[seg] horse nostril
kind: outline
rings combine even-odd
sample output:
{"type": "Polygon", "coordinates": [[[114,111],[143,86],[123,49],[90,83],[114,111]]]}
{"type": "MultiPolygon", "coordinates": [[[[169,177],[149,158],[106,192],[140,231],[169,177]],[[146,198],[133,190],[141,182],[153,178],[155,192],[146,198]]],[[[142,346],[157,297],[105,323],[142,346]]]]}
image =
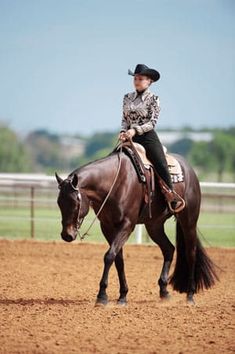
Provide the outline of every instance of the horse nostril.
{"type": "Polygon", "coordinates": [[[64,241],[69,242],[75,241],[74,240],[74,238],[69,234],[67,234],[61,233],[61,236],[64,241]]]}

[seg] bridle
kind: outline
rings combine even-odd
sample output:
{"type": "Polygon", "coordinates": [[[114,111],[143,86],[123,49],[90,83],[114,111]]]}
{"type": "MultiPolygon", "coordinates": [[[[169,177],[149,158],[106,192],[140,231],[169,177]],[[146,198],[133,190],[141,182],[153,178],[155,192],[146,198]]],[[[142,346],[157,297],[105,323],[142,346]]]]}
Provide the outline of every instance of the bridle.
{"type": "Polygon", "coordinates": [[[84,219],[84,217],[82,218],[80,218],[80,214],[82,209],[82,196],[80,191],[78,187],[74,187],[72,183],[70,183],[71,187],[77,192],[77,199],[79,202],[79,206],[78,215],[77,215],[75,227],[76,231],[79,235],[80,239],[83,239],[81,235],[80,236],[80,232],[79,229],[82,224],[82,223],[84,219]]]}
{"type": "MultiPolygon", "coordinates": [[[[79,205],[78,214],[76,219],[75,228],[76,232],[79,233],[79,237],[80,236],[79,227],[81,226],[84,219],[84,217],[82,218],[80,218],[80,214],[82,209],[82,196],[80,191],[78,187],[74,187],[71,180],[69,180],[70,185],[73,190],[77,192],[77,200],[79,201],[79,205]]],[[[61,185],[59,185],[58,188],[61,189],[61,185]]]]}

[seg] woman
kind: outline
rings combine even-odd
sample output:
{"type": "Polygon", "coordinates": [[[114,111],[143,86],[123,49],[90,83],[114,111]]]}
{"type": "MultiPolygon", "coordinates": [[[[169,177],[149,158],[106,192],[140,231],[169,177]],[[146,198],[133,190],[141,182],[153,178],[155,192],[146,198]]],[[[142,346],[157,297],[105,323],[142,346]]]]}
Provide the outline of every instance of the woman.
{"type": "Polygon", "coordinates": [[[173,191],[173,186],[167,163],[162,145],[154,128],[158,118],[160,110],[160,104],[159,97],[152,93],[149,88],[152,83],[158,81],[160,77],[159,71],[150,68],[143,64],[138,64],[135,69],[134,74],[130,69],[127,74],[134,76],[134,83],[135,91],[125,94],[123,100],[123,113],[119,138],[122,142],[131,137],[133,141],[139,143],[145,147],[147,157],[153,164],[157,172],[167,185],[169,190],[164,193],[166,199],[173,210],[177,207],[178,198],[173,191]]]}

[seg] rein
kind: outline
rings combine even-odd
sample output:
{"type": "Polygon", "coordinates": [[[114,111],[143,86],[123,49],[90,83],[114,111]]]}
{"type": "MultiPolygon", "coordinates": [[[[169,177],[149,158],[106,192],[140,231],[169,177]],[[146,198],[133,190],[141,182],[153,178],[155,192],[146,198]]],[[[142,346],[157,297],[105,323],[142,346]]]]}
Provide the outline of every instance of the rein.
{"type": "MultiPolygon", "coordinates": [[[[82,205],[82,199],[81,194],[78,188],[75,189],[78,191],[78,198],[80,202],[80,206],[77,219],[77,231],[81,240],[83,240],[88,233],[88,232],[91,228],[97,219],[102,210],[110,195],[113,189],[118,177],[120,170],[121,166],[121,162],[122,144],[118,153],[118,166],[116,174],[112,184],[109,191],[104,200],[97,213],[89,226],[86,231],[82,234],[80,233],[79,228],[82,223],[84,218],[81,219],[79,218],[82,205]]],[[[117,144],[116,143],[115,148],[118,144],[118,141],[117,144]]]]}

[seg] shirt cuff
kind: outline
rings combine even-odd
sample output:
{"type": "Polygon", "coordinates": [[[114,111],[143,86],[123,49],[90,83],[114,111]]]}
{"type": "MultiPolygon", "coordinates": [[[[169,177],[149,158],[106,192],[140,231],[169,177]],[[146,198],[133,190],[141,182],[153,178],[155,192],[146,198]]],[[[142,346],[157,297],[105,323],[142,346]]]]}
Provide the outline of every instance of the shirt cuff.
{"type": "Polygon", "coordinates": [[[136,125],[131,127],[134,129],[135,129],[135,130],[138,135],[142,135],[144,132],[142,128],[140,127],[142,126],[136,125]]]}

